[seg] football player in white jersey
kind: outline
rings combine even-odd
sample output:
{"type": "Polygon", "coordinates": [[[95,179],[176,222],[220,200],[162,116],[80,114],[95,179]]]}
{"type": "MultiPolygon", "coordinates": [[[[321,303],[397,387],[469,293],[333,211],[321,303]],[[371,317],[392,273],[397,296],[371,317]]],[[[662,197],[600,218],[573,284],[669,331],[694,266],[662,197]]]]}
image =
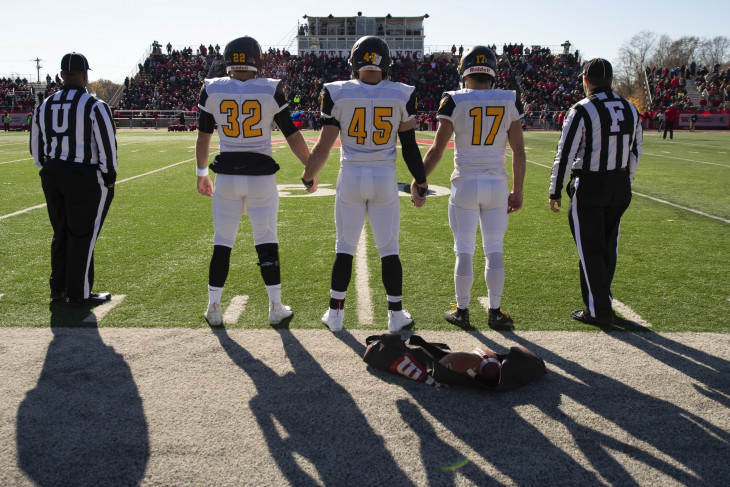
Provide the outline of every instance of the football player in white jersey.
{"type": "Polygon", "coordinates": [[[508,214],[521,208],[526,159],[521,123],[523,112],[520,100],[515,91],[492,89],[497,69],[496,57],[489,47],[475,46],[462,57],[459,69],[464,89],[444,93],[437,114],[440,123],[432,146],[424,158],[426,174],[430,175],[439,162],[453,133],[455,137],[454,170],[451,176],[451,194],[449,202],[449,221],[454,237],[456,260],[454,275],[457,306],[443,315],[447,321],[465,327],[469,326],[469,306],[473,275],[473,260],[477,226],[481,225],[483,251],[486,258],[485,276],[489,301],[488,324],[494,328],[511,328],[514,321],[500,306],[505,280],[505,271],[503,261],[503,241],[508,221],[508,214]],[[505,167],[507,141],[512,149],[512,191],[509,192],[505,167]]]}
{"type": "Polygon", "coordinates": [[[321,321],[332,331],[340,331],[343,325],[345,295],[351,277],[352,263],[367,214],[382,265],[382,280],[386,291],[388,306],[388,330],[395,333],[414,323],[412,317],[402,306],[402,270],[399,254],[400,207],[396,175],[396,132],[401,141],[403,157],[414,179],[411,190],[414,205],[423,206],[427,187],[422,158],[415,139],[414,118],[416,111],[414,87],[386,80],[388,68],[391,63],[389,47],[382,39],[374,36],[366,36],[358,40],[352,48],[350,62],[354,79],[325,84],[322,94],[323,129],[306,166],[302,179],[310,192],[316,191],[316,175],[323,167],[338,136],[341,141],[341,166],[338,178],[335,205],[336,239],[336,255],[331,278],[330,304],[321,321]]]}
{"type": "Polygon", "coordinates": [[[241,215],[248,213],[261,272],[269,299],[269,322],[275,326],[292,315],[291,307],[282,305],[277,232],[277,215],[279,202],[275,174],[279,167],[272,157],[271,138],[272,121],[278,125],[295,155],[305,164],[309,156],[309,150],[303,137],[290,119],[288,104],[279,79],[256,78],[263,59],[261,48],[254,38],[246,36],[229,41],[224,50],[224,60],[229,77],[206,79],[199,98],[199,130],[196,145],[197,175],[197,189],[202,194],[213,198],[212,209],[214,224],[214,249],[210,264],[208,289],[209,303],[204,317],[211,326],[222,326],[221,296],[228,273],[231,250],[235,242],[241,215]],[[218,127],[220,152],[209,166],[216,175],[215,188],[208,174],[208,160],[215,123],[218,127]]]}

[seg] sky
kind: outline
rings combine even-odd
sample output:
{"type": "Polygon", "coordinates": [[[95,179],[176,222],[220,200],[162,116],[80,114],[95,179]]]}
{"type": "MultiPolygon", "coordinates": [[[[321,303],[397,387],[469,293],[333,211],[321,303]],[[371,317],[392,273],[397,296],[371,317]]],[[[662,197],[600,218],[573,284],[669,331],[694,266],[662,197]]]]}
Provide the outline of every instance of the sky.
{"type": "Polygon", "coordinates": [[[729,36],[730,0],[707,0],[690,9],[686,1],[615,0],[611,2],[521,0],[516,2],[483,0],[399,2],[370,0],[359,6],[354,2],[332,1],[309,2],[288,0],[227,2],[180,0],[159,2],[132,0],[121,2],[70,0],[63,2],[40,0],[33,3],[31,24],[26,14],[22,21],[5,22],[2,30],[6,45],[0,57],[0,76],[18,75],[37,81],[36,58],[41,59],[41,78],[58,73],[62,56],[71,51],[82,52],[87,58],[91,67],[90,80],[107,79],[119,83],[136,71],[135,67],[154,40],[178,47],[190,46],[195,50],[201,43],[224,46],[231,39],[245,35],[255,37],[263,47],[287,45],[296,34],[297,22],[304,22],[302,16],[356,16],[358,10],[368,17],[430,15],[424,22],[425,45],[446,49],[453,45],[497,44],[499,52],[504,43],[538,44],[557,47],[568,39],[572,43],[571,51],[579,49],[585,59],[600,57],[616,62],[620,46],[642,30],[668,35],[673,39],[685,36],[705,37],[729,36]]]}

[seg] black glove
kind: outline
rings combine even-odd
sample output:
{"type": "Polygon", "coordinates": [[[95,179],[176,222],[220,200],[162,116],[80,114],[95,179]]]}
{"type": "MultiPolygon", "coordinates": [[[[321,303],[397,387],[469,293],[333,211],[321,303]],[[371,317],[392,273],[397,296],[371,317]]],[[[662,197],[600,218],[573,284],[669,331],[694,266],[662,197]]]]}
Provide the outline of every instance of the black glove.
{"type": "Polygon", "coordinates": [[[106,173],[102,172],[102,178],[104,182],[105,186],[106,186],[110,188],[114,187],[116,181],[116,177],[117,177],[116,171],[111,171],[106,173]]]}

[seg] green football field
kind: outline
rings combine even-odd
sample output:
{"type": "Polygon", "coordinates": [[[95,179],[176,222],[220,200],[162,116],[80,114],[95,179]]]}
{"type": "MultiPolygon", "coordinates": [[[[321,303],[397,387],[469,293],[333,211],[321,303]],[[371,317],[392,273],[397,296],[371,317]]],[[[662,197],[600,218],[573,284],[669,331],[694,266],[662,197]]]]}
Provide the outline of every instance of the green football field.
{"type": "MultiPolygon", "coordinates": [[[[622,221],[618,266],[613,286],[613,296],[625,306],[623,315],[656,331],[729,331],[730,304],[730,132],[676,132],[674,140],[662,140],[655,130],[645,133],[643,154],[636,176],[633,201],[622,221]]],[[[207,275],[213,235],[210,199],[197,194],[194,167],[195,134],[143,131],[118,133],[119,165],[117,192],[95,250],[96,289],[125,297],[99,320],[99,326],[134,327],[207,327],[202,317],[207,303],[207,275]]],[[[526,132],[528,162],[523,209],[511,215],[504,246],[507,277],[502,305],[515,319],[516,330],[596,330],[570,319],[570,311],[581,307],[576,250],[567,223],[567,197],[559,215],[549,211],[547,187],[559,132],[526,132]]],[[[48,295],[51,229],[36,168],[30,159],[27,133],[0,133],[0,326],[48,326],[51,319],[48,295]]],[[[322,328],[320,317],[328,305],[329,277],[334,254],[335,229],[332,192],[339,166],[339,150],[335,148],[320,178],[320,192],[307,196],[300,182],[302,167],[283,141],[277,141],[273,152],[282,169],[277,176],[280,189],[279,235],[284,302],[295,310],[290,328],[322,328]]],[[[453,242],[447,219],[449,177],[453,167],[451,148],[428,182],[437,192],[418,210],[403,193],[400,243],[404,275],[404,306],[412,313],[418,329],[454,329],[441,318],[453,300],[453,242]]],[[[267,301],[246,217],[241,224],[222,303],[231,313],[226,327],[267,328],[267,301]]],[[[385,295],[380,276],[380,262],[368,228],[363,259],[359,259],[347,297],[345,328],[387,329],[385,295]]],[[[487,330],[487,317],[478,298],[487,296],[483,275],[484,258],[479,250],[474,258],[475,280],[472,296],[472,326],[487,330]]],[[[411,177],[399,157],[399,182],[410,183],[411,177]]],[[[418,133],[424,155],[434,133],[418,133]]],[[[318,133],[304,132],[312,147],[318,133]]]]}

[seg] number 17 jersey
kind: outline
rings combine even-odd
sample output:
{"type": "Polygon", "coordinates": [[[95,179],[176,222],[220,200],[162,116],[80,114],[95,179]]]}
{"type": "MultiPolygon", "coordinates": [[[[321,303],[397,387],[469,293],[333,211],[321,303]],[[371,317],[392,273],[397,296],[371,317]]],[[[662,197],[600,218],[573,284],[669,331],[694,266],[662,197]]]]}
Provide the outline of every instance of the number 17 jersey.
{"type": "Polygon", "coordinates": [[[506,175],[505,165],[508,130],[513,121],[520,120],[523,116],[522,105],[515,91],[496,89],[475,90],[464,89],[460,90],[444,92],[437,114],[438,118],[452,121],[455,136],[454,171],[450,179],[471,174],[493,174],[506,175]]]}

